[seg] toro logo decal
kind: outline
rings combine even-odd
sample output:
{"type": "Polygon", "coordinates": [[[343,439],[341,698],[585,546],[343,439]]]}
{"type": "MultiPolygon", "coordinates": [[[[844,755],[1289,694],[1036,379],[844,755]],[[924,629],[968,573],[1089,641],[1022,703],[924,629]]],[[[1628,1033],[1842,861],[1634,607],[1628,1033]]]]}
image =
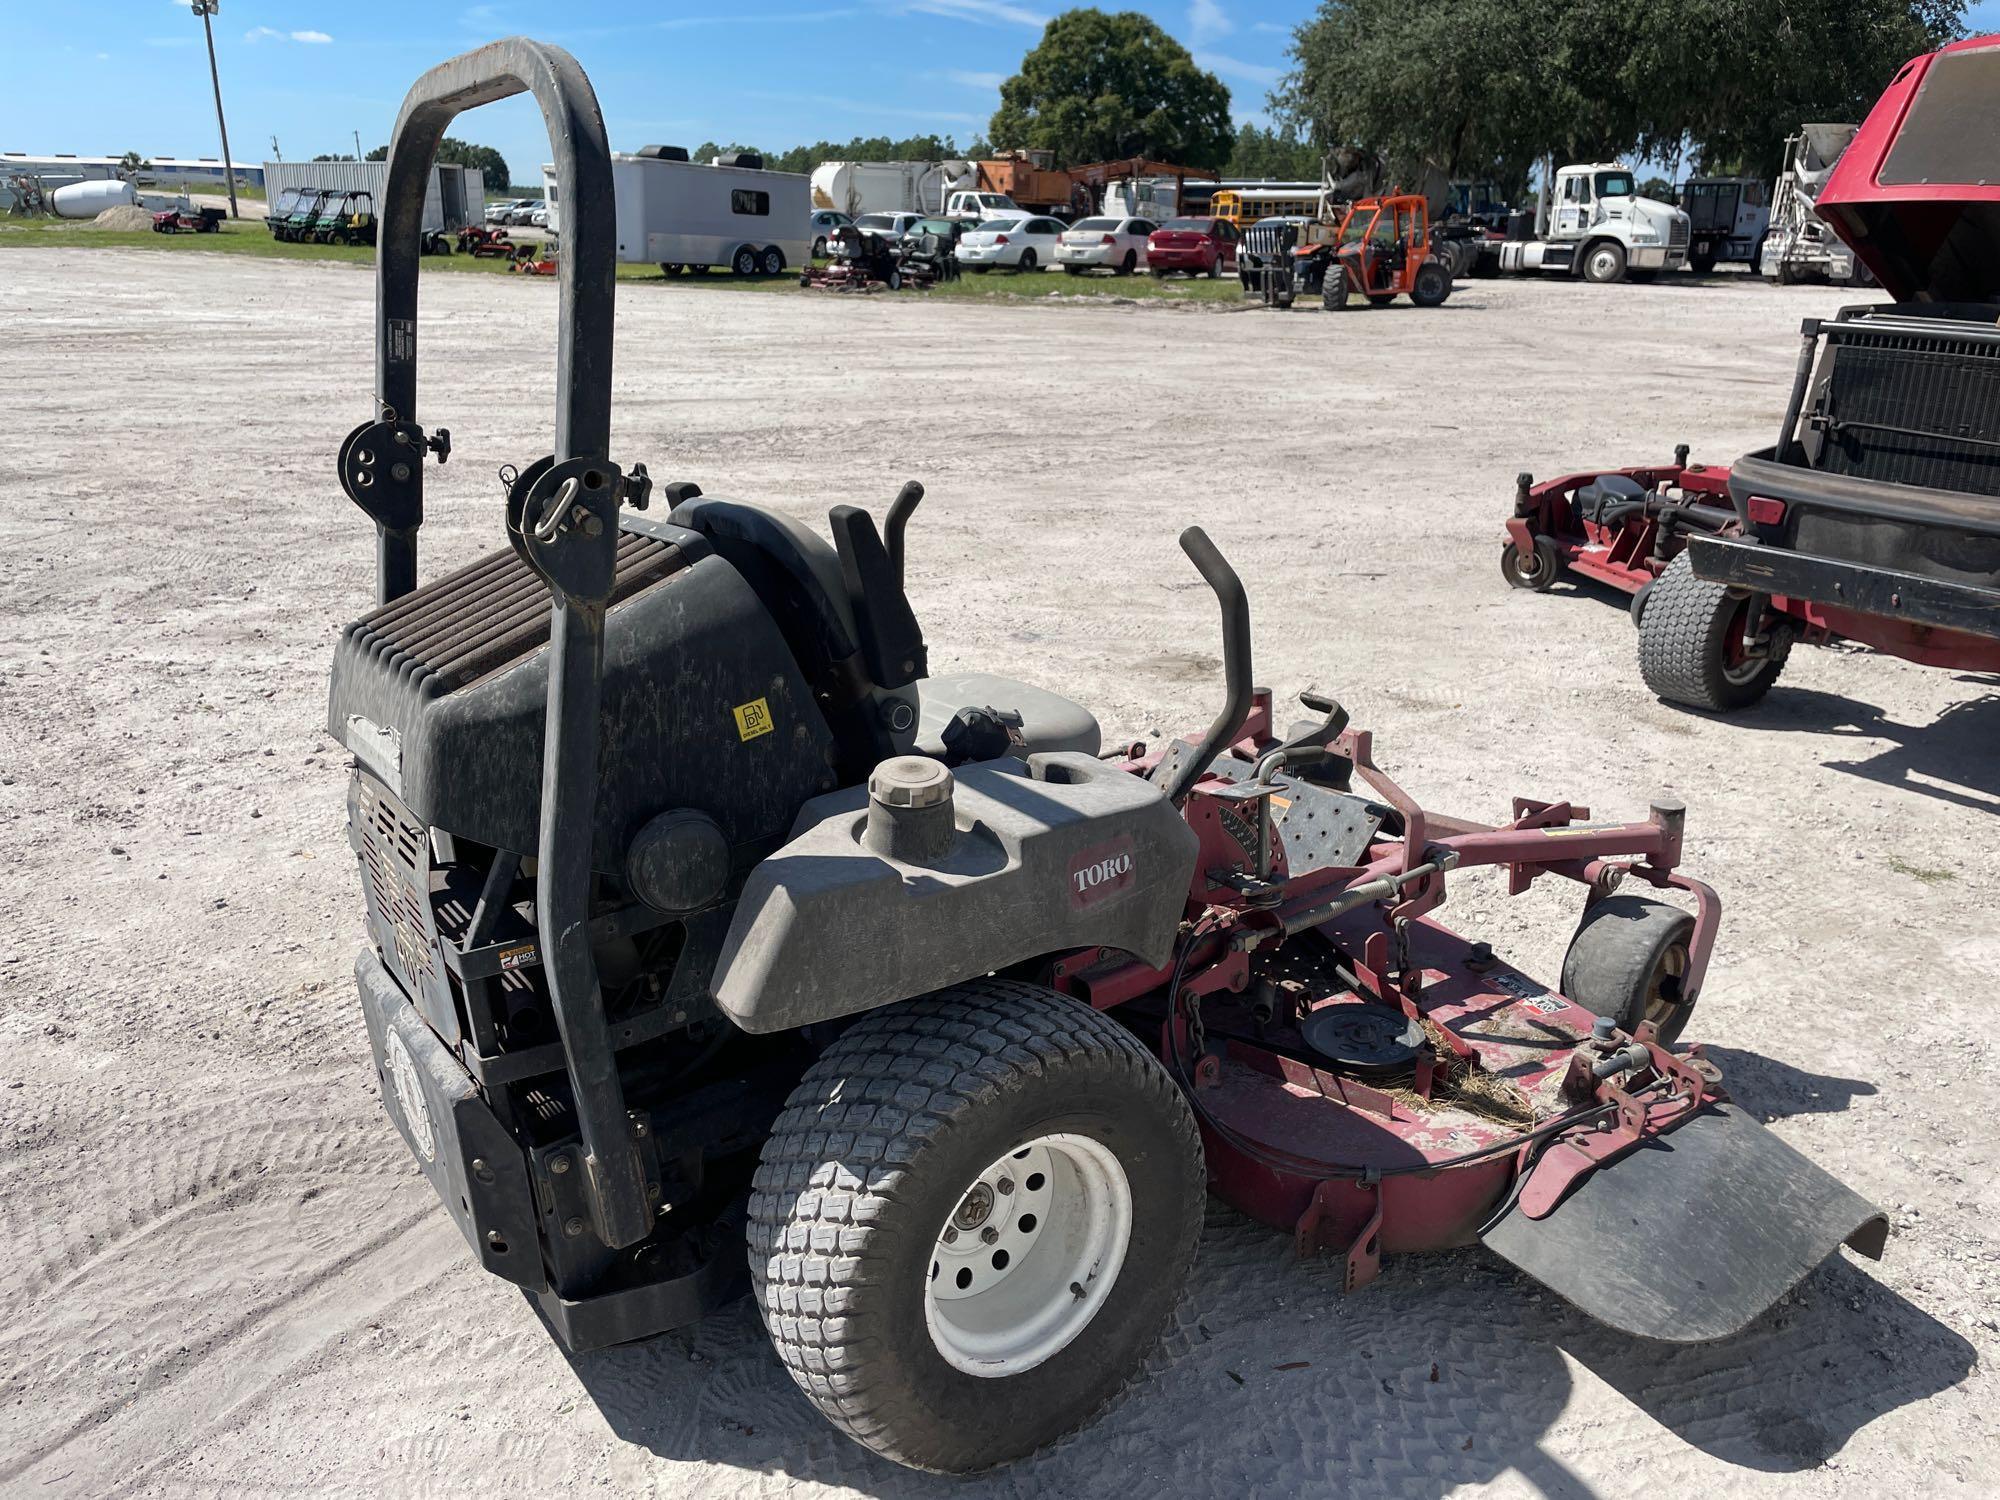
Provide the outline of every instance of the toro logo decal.
{"type": "Polygon", "coordinates": [[[1134,887],[1137,877],[1134,841],[1129,834],[1117,838],[1082,850],[1072,857],[1068,867],[1068,896],[1072,909],[1082,909],[1098,905],[1134,887]]]}

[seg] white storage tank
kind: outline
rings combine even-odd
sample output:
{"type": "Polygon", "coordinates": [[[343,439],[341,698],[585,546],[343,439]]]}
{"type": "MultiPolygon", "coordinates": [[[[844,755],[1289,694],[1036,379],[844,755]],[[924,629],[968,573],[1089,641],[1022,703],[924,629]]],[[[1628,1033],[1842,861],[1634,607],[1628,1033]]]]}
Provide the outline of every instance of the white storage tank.
{"type": "Polygon", "coordinates": [[[92,219],[107,209],[135,204],[138,198],[137,190],[131,182],[94,180],[76,182],[55,190],[49,201],[57,216],[73,219],[92,219]]]}

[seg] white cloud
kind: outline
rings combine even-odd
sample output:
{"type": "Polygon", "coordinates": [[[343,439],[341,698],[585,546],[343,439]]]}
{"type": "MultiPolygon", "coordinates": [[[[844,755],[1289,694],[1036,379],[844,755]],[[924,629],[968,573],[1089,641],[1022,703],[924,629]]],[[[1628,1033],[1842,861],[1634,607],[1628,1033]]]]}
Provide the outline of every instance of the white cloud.
{"type": "Polygon", "coordinates": [[[1040,29],[1047,25],[1052,17],[1003,0],[910,0],[902,8],[907,11],[982,24],[1010,23],[1040,29]]]}
{"type": "Polygon", "coordinates": [[[1255,64],[1223,54],[1207,51],[1199,51],[1194,54],[1195,63],[1210,71],[1269,87],[1277,85],[1285,75],[1286,70],[1280,67],[1255,64]]]}
{"type": "Polygon", "coordinates": [[[1292,28],[1276,23],[1268,21],[1259,21],[1252,24],[1251,31],[1264,34],[1284,35],[1288,36],[1292,34],[1292,28]]]}
{"type": "Polygon", "coordinates": [[[1189,10],[1188,25],[1192,40],[1199,45],[1229,34],[1234,30],[1234,25],[1218,0],[1192,0],[1189,10]]]}
{"type": "Polygon", "coordinates": [[[968,88],[995,91],[1005,82],[1008,75],[1000,72],[985,72],[949,69],[941,74],[944,79],[968,88]]]}
{"type": "Polygon", "coordinates": [[[246,43],[253,44],[266,40],[289,41],[305,44],[329,44],[334,40],[329,34],[315,30],[298,30],[287,33],[265,25],[259,25],[246,32],[244,39],[246,43]]]}

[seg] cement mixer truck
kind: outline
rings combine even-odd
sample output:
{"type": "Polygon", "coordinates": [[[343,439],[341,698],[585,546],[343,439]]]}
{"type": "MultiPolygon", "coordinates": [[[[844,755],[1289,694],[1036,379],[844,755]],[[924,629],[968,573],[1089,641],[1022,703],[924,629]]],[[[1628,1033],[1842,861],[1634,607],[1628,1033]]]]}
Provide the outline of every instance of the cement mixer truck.
{"type": "Polygon", "coordinates": [[[1763,244],[1761,269],[1781,285],[1804,279],[1821,279],[1834,284],[1859,284],[1871,279],[1853,251],[1821,220],[1816,210],[1817,200],[1857,129],[1853,124],[1807,124],[1785,142],[1783,166],[1773,189],[1769,227],[1763,244]]]}

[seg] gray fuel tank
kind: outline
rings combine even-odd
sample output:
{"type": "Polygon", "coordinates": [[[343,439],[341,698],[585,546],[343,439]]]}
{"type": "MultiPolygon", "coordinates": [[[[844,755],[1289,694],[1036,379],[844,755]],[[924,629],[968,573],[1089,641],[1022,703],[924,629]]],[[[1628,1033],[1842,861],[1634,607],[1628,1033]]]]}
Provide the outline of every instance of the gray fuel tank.
{"type": "Polygon", "coordinates": [[[1196,859],[1198,840],[1172,805],[1147,781],[1079,753],[1058,752],[971,764],[955,771],[955,836],[947,853],[931,863],[911,865],[867,846],[868,789],[855,786],[806,803],[788,842],[755,869],[745,886],[716,971],[713,989],[722,1010],[750,1033],[774,1032],[872,1009],[1047,953],[1100,945],[1125,951],[1156,967],[1168,963],[1196,859]]]}

